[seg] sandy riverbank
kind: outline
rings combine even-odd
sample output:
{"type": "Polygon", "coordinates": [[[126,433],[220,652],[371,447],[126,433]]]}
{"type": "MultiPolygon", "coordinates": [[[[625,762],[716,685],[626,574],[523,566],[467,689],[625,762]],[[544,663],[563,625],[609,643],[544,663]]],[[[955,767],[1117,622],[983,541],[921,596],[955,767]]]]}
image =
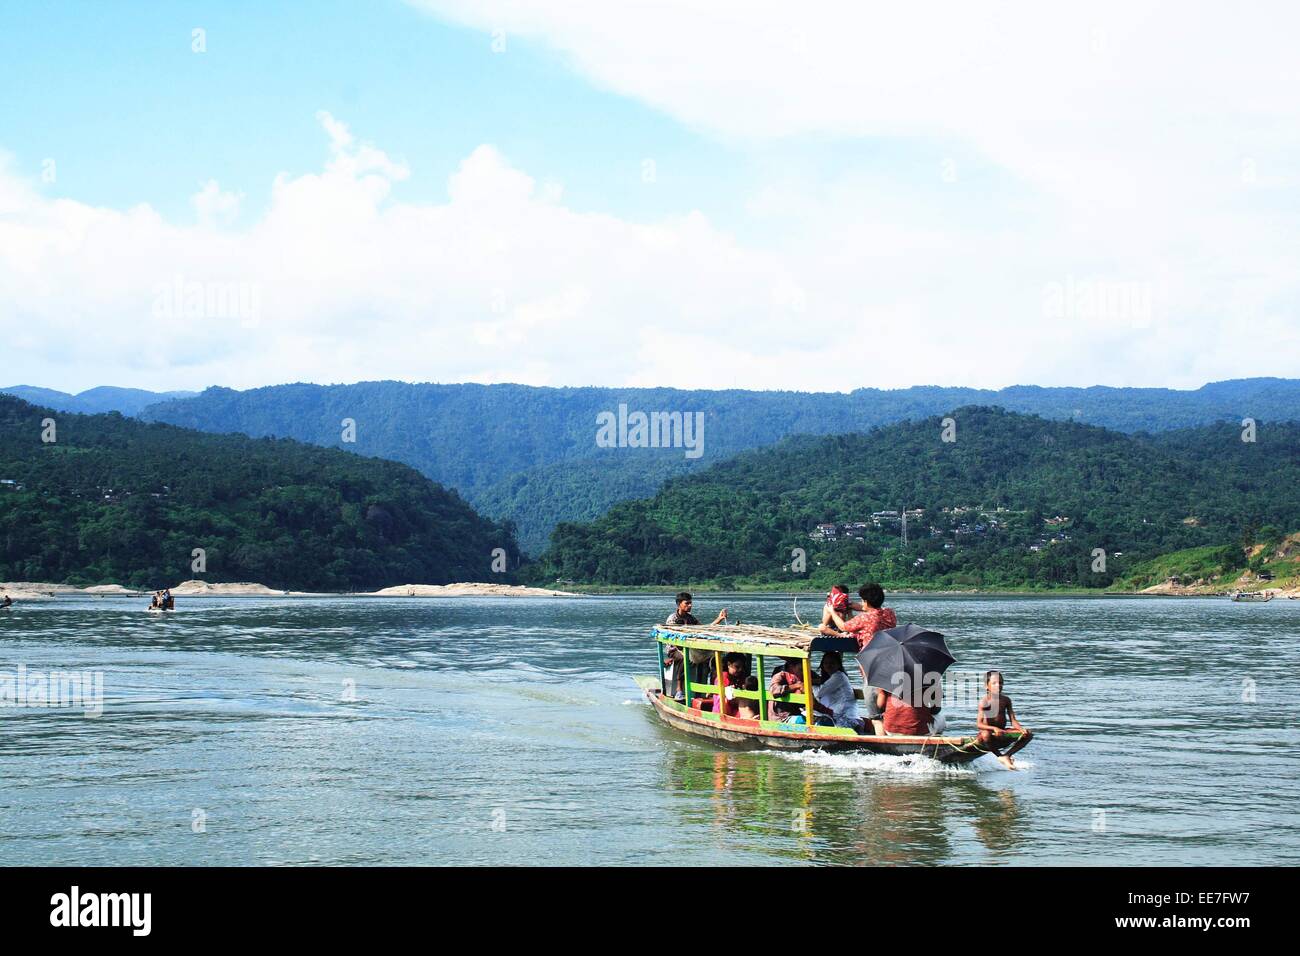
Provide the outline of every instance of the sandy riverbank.
{"type": "Polygon", "coordinates": [[[99,596],[140,596],[146,593],[141,591],[130,589],[118,584],[109,584],[93,586],[81,589],[81,593],[99,596]]]}
{"type": "MultiPolygon", "coordinates": [[[[383,598],[390,597],[579,597],[577,593],[541,588],[489,583],[466,583],[444,585],[407,584],[346,596],[383,598]]],[[[81,594],[104,597],[147,597],[153,592],[130,589],[118,584],[98,585],[86,588],[78,588],[70,585],[33,582],[0,582],[0,596],[7,593],[14,601],[53,600],[60,594],[81,594]]],[[[255,582],[215,583],[198,580],[188,580],[171,587],[172,596],[188,598],[219,597],[295,597],[332,596],[326,593],[277,590],[255,582]]]]}
{"type": "Polygon", "coordinates": [[[1167,582],[1135,592],[1143,595],[1197,597],[1225,597],[1239,590],[1245,593],[1270,594],[1275,599],[1300,598],[1300,586],[1288,585],[1277,587],[1233,587],[1225,588],[1221,585],[1208,586],[1204,585],[1179,585],[1167,582]]]}
{"type": "Polygon", "coordinates": [[[549,589],[514,585],[479,583],[458,583],[445,585],[433,585],[411,584],[391,587],[357,596],[376,597],[577,597],[582,595],[576,593],[549,589]]]}
{"type": "Polygon", "coordinates": [[[13,601],[34,601],[52,600],[60,593],[79,593],[80,589],[69,585],[34,582],[0,582],[0,598],[7,594],[13,601]]]}
{"type": "MultiPolygon", "coordinates": [[[[443,585],[407,584],[389,587],[373,592],[361,592],[349,596],[366,597],[560,597],[578,596],[568,592],[512,585],[467,582],[443,585]]],[[[170,590],[176,597],[233,596],[287,597],[313,596],[311,592],[274,590],[260,583],[214,583],[192,580],[177,585],[170,590]]]]}
{"type": "MultiPolygon", "coordinates": [[[[639,587],[600,587],[577,592],[499,583],[467,582],[442,585],[408,584],[393,586],[372,592],[340,593],[277,590],[256,582],[215,583],[190,579],[171,587],[173,595],[184,598],[265,597],[323,597],[336,596],[390,598],[446,598],[469,597],[531,598],[544,597],[579,597],[605,593],[672,593],[672,589],[639,587]]],[[[893,589],[889,593],[901,596],[1027,596],[1060,597],[1096,596],[1165,597],[1225,597],[1234,590],[1271,592],[1275,599],[1300,598],[1300,586],[1287,579],[1278,586],[1265,588],[1253,587],[1195,584],[1183,586],[1167,582],[1138,591],[1021,591],[962,589],[943,590],[893,589]]],[[[50,601],[61,595],[81,594],[99,597],[149,597],[152,592],[132,589],[116,584],[78,588],[70,585],[35,582],[0,582],[0,596],[7,593],[15,601],[50,601]]],[[[802,596],[802,592],[779,592],[763,588],[742,588],[730,593],[796,593],[802,596]]],[[[697,587],[692,590],[702,594],[711,593],[709,588],[697,587]]]]}
{"type": "Polygon", "coordinates": [[[245,582],[215,583],[192,579],[180,583],[171,587],[171,593],[177,597],[218,597],[241,596],[276,597],[283,596],[304,596],[308,592],[294,592],[269,588],[262,583],[245,582]]]}

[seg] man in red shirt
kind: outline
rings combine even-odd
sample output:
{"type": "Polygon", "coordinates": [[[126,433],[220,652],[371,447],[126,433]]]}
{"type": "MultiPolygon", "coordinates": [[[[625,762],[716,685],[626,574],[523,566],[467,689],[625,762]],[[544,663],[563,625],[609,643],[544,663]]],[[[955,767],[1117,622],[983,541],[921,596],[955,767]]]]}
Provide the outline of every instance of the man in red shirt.
{"type": "Polygon", "coordinates": [[[934,713],[930,707],[914,705],[901,697],[878,688],[875,694],[876,708],[882,712],[883,732],[888,735],[928,736],[932,733],[934,713]]]}
{"type": "MultiPolygon", "coordinates": [[[[872,582],[863,585],[858,592],[864,603],[864,610],[847,620],[843,619],[835,609],[830,609],[831,624],[824,624],[820,629],[821,633],[830,636],[851,636],[856,638],[860,652],[878,631],[890,629],[897,626],[897,618],[894,610],[883,606],[885,598],[883,588],[877,583],[872,582]]],[[[864,696],[867,709],[866,719],[878,735],[883,732],[884,702],[867,688],[865,671],[859,668],[863,680],[864,696]]]]}
{"type": "Polygon", "coordinates": [[[876,583],[869,583],[862,586],[858,592],[865,606],[861,612],[846,620],[832,607],[829,615],[832,623],[823,625],[820,629],[821,633],[830,636],[850,635],[856,638],[859,650],[863,649],[877,631],[884,630],[897,626],[897,619],[894,610],[883,606],[885,596],[882,587],[876,583]]]}

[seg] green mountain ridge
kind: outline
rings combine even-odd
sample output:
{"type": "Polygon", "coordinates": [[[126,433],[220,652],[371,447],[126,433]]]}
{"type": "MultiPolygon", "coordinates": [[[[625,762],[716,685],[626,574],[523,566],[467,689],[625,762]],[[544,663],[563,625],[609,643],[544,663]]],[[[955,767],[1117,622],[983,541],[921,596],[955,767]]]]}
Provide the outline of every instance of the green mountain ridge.
{"type": "Polygon", "coordinates": [[[107,386],[99,386],[75,394],[39,387],[18,385],[0,389],[0,394],[8,394],[35,405],[56,410],[86,414],[106,413],[114,410],[124,415],[136,415],[149,405],[164,401],[196,397],[199,392],[187,391],[154,392],[142,389],[107,386]]]}
{"type": "Polygon", "coordinates": [[[747,452],[698,473],[672,479],[651,499],[621,503],[592,523],[559,525],[550,548],[529,571],[531,579],[666,586],[688,582],[822,587],[841,580],[855,584],[872,577],[892,586],[975,587],[1109,587],[1139,562],[1177,549],[1242,542],[1264,525],[1300,526],[1300,424],[1258,422],[1255,442],[1244,442],[1238,425],[1213,425],[1156,435],[1131,434],[982,407],[954,410],[955,442],[943,442],[944,418],[934,417],[877,428],[866,434],[791,437],[771,447],[747,452]],[[919,508],[910,518],[908,547],[901,544],[901,520],[873,514],[919,508]],[[818,538],[820,524],[834,525],[834,539],[818,538]],[[794,572],[798,548],[804,553],[806,573],[794,572]],[[1105,554],[1101,570],[1093,570],[1099,551],[1105,554]]]}
{"type": "Polygon", "coordinates": [[[558,522],[594,519],[622,500],[653,495],[668,480],[793,435],[861,432],[885,424],[943,413],[965,405],[992,405],[1049,418],[1084,422],[1126,432],[1163,431],[1220,422],[1300,420],[1300,380],[1263,378],[1214,383],[1189,391],[1153,388],[1054,388],[1015,386],[997,391],[929,386],[895,390],[861,389],[846,394],[775,391],[584,388],[378,382],[323,386],[299,383],[241,391],[213,387],[196,397],[157,403],[141,410],[141,418],[212,432],[285,437],[405,462],[439,483],[456,488],[481,512],[516,524],[521,545],[530,554],[541,553],[558,522]],[[688,460],[682,448],[597,448],[596,416],[623,403],[633,410],[699,412],[705,417],[703,456],[688,460]],[[356,443],[342,441],[343,419],[356,421],[356,443]]]}
{"type": "Polygon", "coordinates": [[[41,408],[9,396],[0,396],[0,579],[79,584],[117,583],[150,588],[197,576],[213,582],[253,581],[292,590],[368,590],[396,584],[513,580],[513,574],[492,574],[493,548],[505,549],[509,569],[517,568],[519,557],[510,527],[482,518],[454,491],[439,486],[406,465],[282,439],[213,435],[125,418],[115,413],[87,416],[41,408]],[[190,564],[195,547],[206,551],[206,573],[194,573],[190,564]],[[55,420],[54,442],[42,441],[45,418],[55,420]]]}

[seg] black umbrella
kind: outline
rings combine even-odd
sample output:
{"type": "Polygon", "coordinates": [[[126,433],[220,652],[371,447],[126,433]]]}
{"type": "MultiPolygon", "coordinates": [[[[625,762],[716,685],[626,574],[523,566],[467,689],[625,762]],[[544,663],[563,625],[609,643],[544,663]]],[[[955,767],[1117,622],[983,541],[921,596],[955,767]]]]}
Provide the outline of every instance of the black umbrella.
{"type": "Polygon", "coordinates": [[[866,685],[883,689],[907,701],[920,705],[926,689],[938,684],[942,674],[955,660],[946,645],[942,634],[913,624],[878,631],[856,656],[866,676],[866,685]]]}

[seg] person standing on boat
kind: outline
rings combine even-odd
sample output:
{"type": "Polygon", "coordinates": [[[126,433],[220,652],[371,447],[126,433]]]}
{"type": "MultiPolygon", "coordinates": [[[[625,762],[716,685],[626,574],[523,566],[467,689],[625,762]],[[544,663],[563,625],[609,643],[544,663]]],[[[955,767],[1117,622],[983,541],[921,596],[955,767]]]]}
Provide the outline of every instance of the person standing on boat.
{"type": "MultiPolygon", "coordinates": [[[[668,616],[665,623],[670,626],[687,625],[699,625],[700,621],[692,614],[693,599],[691,593],[682,591],[676,595],[676,610],[668,616]]],[[[725,622],[727,618],[727,609],[723,608],[712,622],[711,626],[725,622]]]]}
{"type": "Polygon", "coordinates": [[[0,607],[10,607],[13,603],[12,598],[6,593],[3,598],[3,602],[0,602],[0,607]]]}
{"type": "MultiPolygon", "coordinates": [[[[688,652],[690,667],[690,680],[694,683],[712,683],[712,668],[715,656],[710,652],[691,648],[688,652]]],[[[699,625],[700,621],[692,614],[693,599],[691,593],[683,591],[676,594],[676,608],[665,620],[667,626],[699,625]]],[[[723,607],[710,626],[725,622],[727,618],[727,609],[723,607]]],[[[678,651],[677,662],[680,667],[681,655],[678,651]]]]}

